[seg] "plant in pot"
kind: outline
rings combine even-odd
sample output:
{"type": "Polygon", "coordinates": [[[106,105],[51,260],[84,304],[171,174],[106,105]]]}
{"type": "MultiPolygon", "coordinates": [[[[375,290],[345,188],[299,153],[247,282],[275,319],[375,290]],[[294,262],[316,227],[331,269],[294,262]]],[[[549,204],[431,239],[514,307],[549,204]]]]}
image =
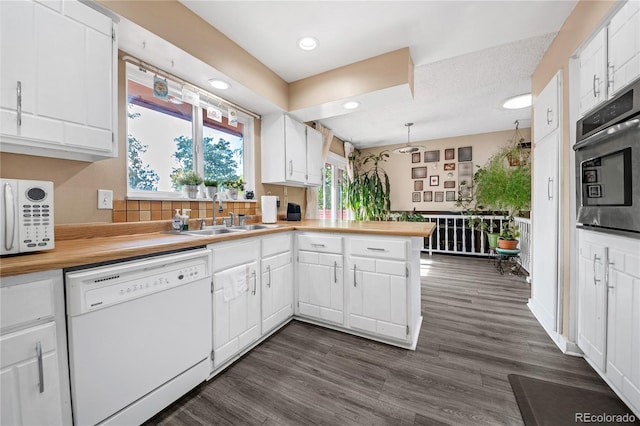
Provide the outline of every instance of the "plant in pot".
{"type": "Polygon", "coordinates": [[[176,181],[179,185],[181,185],[186,194],[188,198],[197,198],[198,186],[203,183],[203,178],[195,171],[191,170],[191,171],[181,173],[177,178],[176,181]]]}
{"type": "MultiPolygon", "coordinates": [[[[490,219],[484,217],[489,213],[483,205],[480,205],[474,200],[469,199],[463,196],[463,192],[460,188],[458,192],[458,197],[456,201],[456,206],[462,208],[463,215],[466,215],[467,225],[470,228],[481,232],[481,234],[486,234],[489,249],[494,250],[498,246],[499,230],[499,224],[490,219]]],[[[466,187],[466,182],[461,182],[461,187],[466,187]]]]}
{"type": "Polygon", "coordinates": [[[218,182],[215,180],[210,179],[206,179],[205,178],[204,183],[207,193],[207,197],[213,199],[215,196],[218,190],[218,182]]]}
{"type": "Polygon", "coordinates": [[[244,190],[244,182],[242,177],[239,177],[238,179],[234,181],[230,180],[225,182],[224,184],[231,199],[236,200],[237,200],[238,196],[238,192],[244,190]]]}
{"type": "Polygon", "coordinates": [[[372,153],[365,155],[355,151],[348,157],[353,169],[353,177],[347,180],[347,197],[346,201],[347,207],[353,211],[355,220],[383,221],[388,220],[390,212],[390,185],[388,176],[385,170],[380,167],[381,163],[385,162],[389,156],[388,151],[383,151],[377,154],[372,153]]]}
{"type": "Polygon", "coordinates": [[[513,217],[509,217],[509,219],[504,223],[498,239],[499,247],[506,250],[516,250],[518,243],[518,239],[521,235],[519,229],[513,220],[513,217]]]}
{"type": "Polygon", "coordinates": [[[516,240],[516,246],[519,232],[515,232],[517,228],[513,217],[520,211],[529,210],[531,201],[531,169],[528,161],[520,161],[511,166],[509,160],[511,158],[528,158],[528,154],[520,144],[513,144],[502,148],[491,157],[485,165],[477,170],[473,177],[475,202],[479,205],[488,206],[492,210],[506,212],[506,221],[503,225],[497,247],[503,248],[503,241],[516,240]]]}

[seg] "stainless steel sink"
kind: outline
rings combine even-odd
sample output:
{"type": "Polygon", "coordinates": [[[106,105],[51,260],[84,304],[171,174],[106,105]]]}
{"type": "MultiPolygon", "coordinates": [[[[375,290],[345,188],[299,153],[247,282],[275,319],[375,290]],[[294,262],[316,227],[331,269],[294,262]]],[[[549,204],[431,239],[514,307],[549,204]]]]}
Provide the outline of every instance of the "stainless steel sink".
{"type": "Polygon", "coordinates": [[[251,224],[247,225],[230,227],[218,226],[199,230],[175,231],[164,231],[163,233],[178,235],[207,236],[223,234],[237,232],[243,232],[257,230],[275,228],[279,225],[251,224]]]}
{"type": "Polygon", "coordinates": [[[229,233],[234,231],[232,229],[223,227],[224,228],[214,228],[198,230],[193,230],[185,231],[181,232],[184,234],[191,235],[202,235],[206,236],[213,235],[224,234],[229,233]]]}
{"type": "Polygon", "coordinates": [[[255,224],[248,224],[250,225],[236,226],[228,229],[235,230],[240,230],[247,231],[256,230],[267,229],[276,228],[279,226],[277,225],[255,224]]]}

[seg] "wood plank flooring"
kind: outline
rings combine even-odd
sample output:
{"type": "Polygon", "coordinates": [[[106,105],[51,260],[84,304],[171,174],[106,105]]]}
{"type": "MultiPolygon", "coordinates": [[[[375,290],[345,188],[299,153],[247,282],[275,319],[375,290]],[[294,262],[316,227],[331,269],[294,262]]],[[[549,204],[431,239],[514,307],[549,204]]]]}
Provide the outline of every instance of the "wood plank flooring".
{"type": "Polygon", "coordinates": [[[416,351],[409,351],[296,321],[291,323],[215,378],[192,391],[147,422],[151,425],[503,425],[523,425],[523,423],[506,375],[516,373],[605,392],[613,393],[583,359],[562,354],[538,324],[526,306],[531,291],[524,278],[498,274],[491,262],[486,259],[440,255],[423,255],[421,260],[423,325],[416,351]]]}

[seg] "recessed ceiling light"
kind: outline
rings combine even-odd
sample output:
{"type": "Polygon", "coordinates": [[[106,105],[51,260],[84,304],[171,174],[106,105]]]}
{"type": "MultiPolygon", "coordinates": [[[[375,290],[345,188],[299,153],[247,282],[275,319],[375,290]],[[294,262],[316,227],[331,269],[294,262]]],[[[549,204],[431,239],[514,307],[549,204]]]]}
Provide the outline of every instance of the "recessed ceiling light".
{"type": "Polygon", "coordinates": [[[300,38],[298,41],[298,46],[303,50],[312,50],[316,48],[318,44],[318,40],[316,38],[308,36],[307,36],[300,38]]]}
{"type": "Polygon", "coordinates": [[[346,109],[355,109],[359,107],[360,105],[360,103],[356,101],[348,101],[344,103],[343,106],[346,109]]]}
{"type": "Polygon", "coordinates": [[[527,93],[510,98],[505,101],[502,108],[509,109],[519,109],[531,106],[532,102],[532,98],[531,93],[527,93]]]}
{"type": "Polygon", "coordinates": [[[230,84],[225,81],[217,79],[210,79],[212,80],[208,80],[209,84],[215,88],[221,90],[225,90],[229,88],[230,88],[230,84]]]}

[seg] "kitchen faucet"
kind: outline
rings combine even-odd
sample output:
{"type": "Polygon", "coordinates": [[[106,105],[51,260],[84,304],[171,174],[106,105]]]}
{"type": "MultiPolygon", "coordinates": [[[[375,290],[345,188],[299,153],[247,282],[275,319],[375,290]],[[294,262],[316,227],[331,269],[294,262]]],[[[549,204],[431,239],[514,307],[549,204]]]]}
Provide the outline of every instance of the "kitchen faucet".
{"type": "Polygon", "coordinates": [[[230,226],[235,226],[235,214],[232,212],[229,213],[230,219],[230,226]]]}
{"type": "Polygon", "coordinates": [[[212,216],[213,214],[212,222],[212,226],[216,226],[216,211],[215,202],[217,198],[219,204],[219,208],[218,212],[221,213],[223,212],[222,202],[220,198],[218,193],[215,193],[212,198],[212,216]]]}

